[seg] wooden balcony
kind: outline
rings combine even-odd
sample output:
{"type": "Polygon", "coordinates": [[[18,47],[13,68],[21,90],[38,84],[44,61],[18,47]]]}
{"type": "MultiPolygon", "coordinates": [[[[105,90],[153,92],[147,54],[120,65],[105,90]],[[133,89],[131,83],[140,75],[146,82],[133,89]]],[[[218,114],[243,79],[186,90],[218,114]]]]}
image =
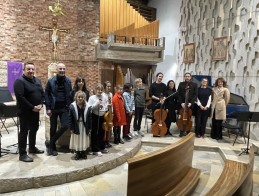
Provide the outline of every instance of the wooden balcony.
{"type": "Polygon", "coordinates": [[[96,45],[96,59],[104,61],[111,61],[117,63],[132,63],[145,64],[154,65],[163,61],[163,54],[165,47],[165,38],[158,38],[138,37],[116,36],[113,33],[109,34],[107,39],[107,43],[100,43],[96,45]]]}

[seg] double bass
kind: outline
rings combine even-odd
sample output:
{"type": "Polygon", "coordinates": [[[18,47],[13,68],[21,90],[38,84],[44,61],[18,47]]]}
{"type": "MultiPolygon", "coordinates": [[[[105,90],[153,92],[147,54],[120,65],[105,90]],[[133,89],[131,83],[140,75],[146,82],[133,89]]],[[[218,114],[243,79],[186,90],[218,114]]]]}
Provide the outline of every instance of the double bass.
{"type": "Polygon", "coordinates": [[[186,88],[184,108],[181,108],[179,111],[178,119],[176,123],[180,131],[187,132],[192,128],[192,122],[191,118],[192,114],[192,110],[188,107],[188,102],[189,92],[190,88],[188,84],[187,83],[186,88]]]}
{"type": "Polygon", "coordinates": [[[111,98],[109,95],[108,99],[109,107],[108,105],[108,110],[104,115],[104,121],[102,125],[102,127],[107,133],[107,131],[111,131],[111,130],[113,126],[113,117],[111,103],[111,98]]]}
{"type": "MultiPolygon", "coordinates": [[[[162,108],[163,104],[161,102],[160,107],[160,108],[155,110],[153,115],[154,115],[155,122],[152,125],[152,132],[154,137],[164,136],[166,134],[167,130],[167,129],[166,125],[164,121],[165,121],[167,115],[167,111],[163,109],[162,108]]],[[[159,98],[162,99],[162,97],[159,98]]]]}

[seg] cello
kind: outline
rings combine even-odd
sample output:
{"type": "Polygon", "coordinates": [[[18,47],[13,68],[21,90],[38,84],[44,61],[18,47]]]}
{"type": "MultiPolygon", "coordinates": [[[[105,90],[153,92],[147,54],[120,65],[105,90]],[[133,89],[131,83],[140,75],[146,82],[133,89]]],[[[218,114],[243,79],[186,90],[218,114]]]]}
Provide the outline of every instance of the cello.
{"type": "Polygon", "coordinates": [[[102,127],[106,132],[111,131],[111,130],[113,126],[113,117],[111,103],[111,98],[109,95],[108,99],[109,107],[108,105],[108,110],[104,115],[104,121],[102,125],[102,127]]]}
{"type": "Polygon", "coordinates": [[[182,108],[180,109],[178,119],[176,123],[181,132],[185,133],[186,132],[190,131],[190,130],[192,127],[192,122],[191,118],[192,114],[192,110],[188,107],[188,100],[190,87],[189,86],[187,82],[186,88],[184,108],[182,108]]]}
{"type": "MultiPolygon", "coordinates": [[[[164,121],[165,121],[167,115],[167,111],[163,109],[162,110],[162,105],[163,105],[161,102],[160,107],[160,108],[155,110],[153,115],[154,115],[155,122],[152,125],[152,132],[154,137],[164,136],[166,134],[167,130],[167,129],[166,125],[164,121]]],[[[159,98],[162,99],[162,96],[159,98]]]]}

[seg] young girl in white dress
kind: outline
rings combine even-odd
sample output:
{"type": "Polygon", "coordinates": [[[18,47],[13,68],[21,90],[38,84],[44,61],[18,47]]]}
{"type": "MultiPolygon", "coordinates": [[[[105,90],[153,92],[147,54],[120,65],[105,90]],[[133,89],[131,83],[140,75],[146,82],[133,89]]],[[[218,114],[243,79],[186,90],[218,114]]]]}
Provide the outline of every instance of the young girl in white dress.
{"type": "Polygon", "coordinates": [[[71,132],[70,145],[70,149],[76,152],[76,154],[74,158],[76,160],[82,159],[86,159],[87,158],[86,151],[87,149],[90,145],[90,141],[89,134],[91,130],[91,124],[92,126],[91,117],[91,108],[86,101],[86,94],[82,91],[80,90],[76,92],[74,99],[75,100],[70,106],[69,121],[69,125],[71,132]]]}

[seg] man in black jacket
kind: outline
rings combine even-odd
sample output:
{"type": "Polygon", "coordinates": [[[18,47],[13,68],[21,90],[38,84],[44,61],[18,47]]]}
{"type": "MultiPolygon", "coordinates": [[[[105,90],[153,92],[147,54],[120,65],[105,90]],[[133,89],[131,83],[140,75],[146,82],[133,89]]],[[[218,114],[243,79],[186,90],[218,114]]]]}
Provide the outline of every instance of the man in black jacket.
{"type": "Polygon", "coordinates": [[[26,147],[27,145],[27,138],[29,133],[29,153],[39,154],[45,152],[42,150],[40,150],[35,146],[36,142],[36,134],[38,130],[39,126],[39,113],[42,107],[44,99],[44,92],[42,87],[41,82],[38,78],[34,77],[35,66],[32,62],[28,62],[24,64],[23,71],[23,76],[17,79],[14,84],[14,90],[16,98],[18,110],[18,115],[20,123],[20,131],[18,137],[19,159],[21,161],[27,162],[31,162],[34,160],[27,155],[26,147]]]}
{"type": "Polygon", "coordinates": [[[45,142],[47,149],[47,155],[50,155],[57,156],[58,154],[56,150],[56,144],[55,144],[58,139],[69,127],[69,107],[71,102],[70,93],[72,89],[71,84],[71,82],[69,78],[65,76],[66,67],[63,63],[59,63],[56,68],[57,72],[57,75],[49,79],[46,86],[45,91],[45,98],[47,114],[50,118],[50,140],[45,142]],[[57,129],[57,120],[59,116],[61,126],[58,131],[57,129]]]}
{"type": "MultiPolygon", "coordinates": [[[[198,90],[197,85],[193,82],[191,81],[192,77],[191,73],[188,73],[188,72],[184,74],[184,77],[185,81],[180,83],[177,90],[178,94],[178,103],[180,104],[179,109],[180,111],[180,108],[185,108],[185,106],[186,104],[187,108],[193,109],[194,103],[196,102],[197,98],[198,90]],[[186,96],[187,94],[187,98],[186,96]],[[187,92],[189,93],[186,93],[187,92]]],[[[180,130],[180,137],[185,136],[186,134],[186,130],[180,130]]],[[[188,133],[189,131],[189,130],[187,131],[188,133]]]]}
{"type": "Polygon", "coordinates": [[[150,98],[151,96],[152,101],[151,106],[153,118],[152,119],[152,123],[156,122],[155,121],[154,116],[154,111],[160,107],[160,104],[163,104],[164,102],[166,91],[167,90],[166,83],[165,85],[162,81],[164,75],[162,75],[164,74],[160,72],[156,74],[156,81],[151,84],[150,86],[149,93],[150,98]]]}

